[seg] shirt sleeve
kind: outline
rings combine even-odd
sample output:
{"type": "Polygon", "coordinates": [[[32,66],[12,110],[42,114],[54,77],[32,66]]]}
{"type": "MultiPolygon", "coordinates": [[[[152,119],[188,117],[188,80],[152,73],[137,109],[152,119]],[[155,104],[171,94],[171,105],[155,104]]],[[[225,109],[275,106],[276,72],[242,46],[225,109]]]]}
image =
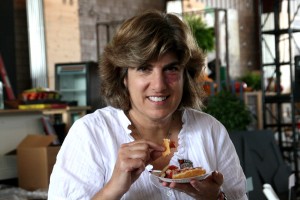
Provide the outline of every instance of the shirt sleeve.
{"type": "Polygon", "coordinates": [[[57,156],[57,159],[51,175],[48,196],[49,200],[56,199],[90,199],[96,193],[98,189],[103,187],[104,183],[105,172],[101,154],[101,149],[91,133],[93,130],[89,127],[81,120],[77,120],[71,128],[57,156]]]}
{"type": "Polygon", "coordinates": [[[216,152],[217,164],[217,170],[223,174],[224,178],[224,182],[221,189],[225,192],[228,199],[233,199],[240,200],[248,199],[246,195],[246,179],[242,168],[240,164],[240,161],[233,144],[226,129],[220,122],[216,121],[213,129],[213,133],[214,141],[216,142],[215,146],[217,146],[216,152]]]}

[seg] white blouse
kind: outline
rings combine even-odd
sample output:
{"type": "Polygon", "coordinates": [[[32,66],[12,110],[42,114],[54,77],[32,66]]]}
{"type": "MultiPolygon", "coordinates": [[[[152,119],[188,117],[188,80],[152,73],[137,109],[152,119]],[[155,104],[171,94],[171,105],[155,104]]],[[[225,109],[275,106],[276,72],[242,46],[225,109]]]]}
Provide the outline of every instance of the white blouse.
{"type": "MultiPolygon", "coordinates": [[[[51,175],[48,196],[48,200],[61,200],[66,199],[70,200],[84,199],[89,200],[109,181],[113,171],[120,145],[135,140],[130,136],[131,131],[127,127],[131,123],[123,111],[112,107],[105,107],[83,117],[75,122],[69,131],[57,156],[57,160],[51,175]]],[[[243,200],[248,199],[246,195],[246,183],[244,174],[234,147],[225,128],[221,123],[211,116],[205,113],[191,109],[185,109],[182,116],[183,127],[179,134],[179,144],[175,153],[171,160],[171,164],[178,165],[178,159],[188,159],[192,161],[194,166],[201,166],[209,172],[215,170],[221,172],[224,176],[224,181],[222,189],[230,200],[243,200]]],[[[137,181],[131,186],[129,191],[121,199],[136,200],[141,199],[145,200],[150,199],[182,199],[187,200],[192,198],[184,193],[163,187],[145,170],[137,181]]]]}

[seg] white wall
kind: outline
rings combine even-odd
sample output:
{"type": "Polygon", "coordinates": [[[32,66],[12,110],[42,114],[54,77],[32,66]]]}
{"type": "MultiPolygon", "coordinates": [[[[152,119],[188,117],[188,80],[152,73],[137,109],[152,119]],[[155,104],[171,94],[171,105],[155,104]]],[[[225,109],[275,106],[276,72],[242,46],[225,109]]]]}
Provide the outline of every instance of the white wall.
{"type": "Polygon", "coordinates": [[[2,156],[16,149],[16,148],[23,138],[29,134],[43,134],[43,130],[41,118],[42,118],[42,112],[38,111],[34,111],[28,112],[30,111],[6,110],[0,110],[0,156],[2,156]]]}

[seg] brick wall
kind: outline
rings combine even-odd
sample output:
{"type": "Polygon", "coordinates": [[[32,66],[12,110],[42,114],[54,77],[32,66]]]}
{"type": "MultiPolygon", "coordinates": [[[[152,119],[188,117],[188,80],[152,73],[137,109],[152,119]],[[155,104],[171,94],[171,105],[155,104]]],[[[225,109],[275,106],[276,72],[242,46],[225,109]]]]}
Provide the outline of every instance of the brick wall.
{"type": "Polygon", "coordinates": [[[81,61],[80,32],[79,27],[78,4],[78,0],[66,0],[58,1],[48,0],[44,0],[44,11],[45,31],[46,49],[47,59],[48,77],[49,87],[53,89],[55,88],[55,63],[62,63],[77,62],[81,61]]]}
{"type": "MultiPolygon", "coordinates": [[[[165,10],[165,0],[97,0],[64,0],[58,1],[48,0],[44,0],[44,7],[47,53],[47,59],[49,82],[49,87],[54,89],[54,64],[59,62],[94,61],[98,61],[98,56],[97,51],[101,52],[107,42],[106,31],[103,27],[99,28],[99,50],[97,46],[96,23],[103,22],[120,21],[132,16],[141,11],[152,8],[161,10],[165,10]]],[[[240,47],[240,62],[235,67],[239,74],[248,69],[259,69],[259,44],[257,30],[258,30],[257,19],[254,14],[256,9],[256,0],[240,0],[234,7],[238,12],[239,45],[240,47]]],[[[15,21],[16,52],[17,94],[31,86],[30,85],[28,42],[26,15],[26,0],[15,1],[14,9],[15,21]]]]}
{"type": "MultiPolygon", "coordinates": [[[[60,1],[44,0],[45,31],[46,37],[49,87],[54,89],[55,75],[54,63],[89,61],[98,61],[97,48],[96,25],[99,22],[108,22],[114,20],[123,20],[134,15],[138,12],[147,9],[153,8],[161,10],[164,10],[165,4],[164,0],[126,0],[66,0],[60,1]]],[[[102,49],[107,42],[106,36],[106,30],[101,27],[99,36],[103,39],[98,43],[102,43],[102,49]]]]}
{"type": "MultiPolygon", "coordinates": [[[[221,0],[217,1],[201,0],[184,0],[184,11],[195,11],[195,8],[218,8],[227,10],[228,20],[229,48],[229,53],[230,75],[233,78],[238,77],[245,73],[248,70],[260,70],[260,53],[258,23],[257,8],[258,0],[221,0]]],[[[224,43],[225,42],[221,41],[221,48],[224,43]]]]}
{"type": "Polygon", "coordinates": [[[254,12],[257,10],[257,6],[258,6],[255,0],[250,1],[248,0],[241,0],[245,2],[244,3],[243,6],[240,6],[238,14],[239,14],[240,44],[240,65],[241,73],[242,73],[246,70],[259,70],[260,68],[260,59],[259,61],[260,56],[259,33],[259,23],[257,14],[254,12]]]}
{"type": "MultiPolygon", "coordinates": [[[[148,9],[152,9],[165,10],[165,1],[163,0],[102,0],[79,0],[80,31],[81,39],[81,54],[82,60],[89,60],[98,61],[97,51],[99,51],[99,56],[107,43],[106,30],[104,26],[99,26],[98,28],[99,32],[98,37],[99,47],[97,50],[97,42],[96,25],[97,23],[108,22],[108,24],[113,21],[121,21],[130,17],[141,11],[148,9]]],[[[116,26],[111,26],[111,32],[110,36],[112,36],[116,26]]]]}

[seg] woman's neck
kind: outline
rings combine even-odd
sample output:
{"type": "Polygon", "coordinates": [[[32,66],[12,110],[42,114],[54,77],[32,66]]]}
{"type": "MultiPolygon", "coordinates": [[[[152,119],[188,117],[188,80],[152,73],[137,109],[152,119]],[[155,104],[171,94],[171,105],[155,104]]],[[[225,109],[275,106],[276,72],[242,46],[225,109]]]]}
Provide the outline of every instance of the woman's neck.
{"type": "Polygon", "coordinates": [[[144,120],[141,118],[137,118],[133,113],[133,112],[128,111],[127,116],[131,122],[131,124],[128,128],[132,131],[132,136],[136,139],[147,139],[152,141],[161,143],[162,139],[165,138],[170,138],[173,133],[173,128],[176,122],[177,116],[179,112],[176,112],[166,118],[159,121],[149,120],[144,120]]]}

